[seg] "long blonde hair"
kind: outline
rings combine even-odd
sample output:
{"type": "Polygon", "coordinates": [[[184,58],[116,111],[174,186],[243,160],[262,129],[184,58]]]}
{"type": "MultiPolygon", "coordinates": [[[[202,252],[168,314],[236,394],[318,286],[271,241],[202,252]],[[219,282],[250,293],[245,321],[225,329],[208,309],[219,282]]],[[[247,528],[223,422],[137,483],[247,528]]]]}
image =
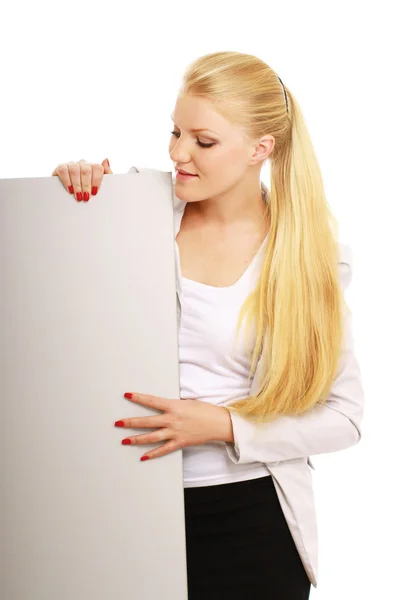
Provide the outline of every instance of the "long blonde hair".
{"type": "Polygon", "coordinates": [[[210,100],[218,112],[232,123],[242,128],[249,139],[256,139],[268,134],[275,138],[274,148],[268,158],[271,162],[271,187],[266,205],[266,212],[270,225],[264,259],[258,283],[240,310],[237,333],[246,317],[246,331],[249,338],[252,323],[256,323],[249,378],[253,376],[260,361],[262,372],[258,394],[231,402],[226,408],[256,422],[269,422],[281,415],[298,415],[310,409],[318,402],[326,400],[337,372],[342,343],[344,299],[339,277],[339,247],[337,239],[338,225],[329,208],[325,193],[320,169],[306,125],[299,106],[289,89],[285,85],[286,99],[280,80],[271,67],[253,55],[227,51],[204,55],[189,65],[184,74],[181,92],[210,100]]]}

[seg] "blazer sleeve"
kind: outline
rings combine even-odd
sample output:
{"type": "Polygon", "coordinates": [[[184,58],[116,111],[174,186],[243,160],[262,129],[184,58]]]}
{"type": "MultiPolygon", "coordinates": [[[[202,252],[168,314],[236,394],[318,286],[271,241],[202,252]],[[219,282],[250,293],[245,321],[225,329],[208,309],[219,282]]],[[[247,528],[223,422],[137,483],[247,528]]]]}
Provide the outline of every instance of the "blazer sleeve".
{"type": "MultiPolygon", "coordinates": [[[[318,402],[313,408],[299,416],[279,416],[274,422],[263,424],[253,422],[235,413],[230,413],[234,437],[234,443],[225,442],[226,451],[231,460],[238,465],[255,462],[274,463],[281,461],[342,450],[358,443],[361,438],[361,422],[363,417],[364,395],[359,364],[355,355],[352,331],[352,312],[345,307],[344,322],[344,337],[337,375],[335,379],[328,398],[324,403],[318,402]]],[[[352,278],[352,253],[348,246],[340,244],[341,250],[339,264],[340,281],[344,290],[348,287],[352,278]]]]}

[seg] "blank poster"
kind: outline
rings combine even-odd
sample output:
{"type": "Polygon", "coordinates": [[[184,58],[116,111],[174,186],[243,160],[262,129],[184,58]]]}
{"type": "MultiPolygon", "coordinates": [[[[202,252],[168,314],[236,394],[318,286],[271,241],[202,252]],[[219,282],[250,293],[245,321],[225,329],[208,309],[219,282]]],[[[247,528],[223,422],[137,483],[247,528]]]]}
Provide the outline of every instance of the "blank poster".
{"type": "Polygon", "coordinates": [[[164,442],[134,446],[121,445],[122,438],[149,432],[153,429],[126,429],[114,427],[115,420],[162,413],[124,399],[124,392],[140,392],[178,400],[180,393],[173,217],[173,186],[170,172],[147,170],[134,174],[105,176],[98,195],[80,204],[65,190],[58,177],[0,179],[0,322],[1,344],[0,381],[1,422],[0,443],[0,597],[5,600],[152,600],[160,599],[185,600],[187,596],[182,451],[178,451],[141,463],[140,456],[164,442]]]}

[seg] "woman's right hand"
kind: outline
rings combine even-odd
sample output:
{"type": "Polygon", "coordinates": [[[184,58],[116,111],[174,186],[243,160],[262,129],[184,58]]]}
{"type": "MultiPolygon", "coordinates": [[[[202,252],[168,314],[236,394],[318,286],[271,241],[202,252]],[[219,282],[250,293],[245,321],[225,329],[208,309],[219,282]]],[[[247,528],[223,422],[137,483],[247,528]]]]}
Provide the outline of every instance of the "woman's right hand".
{"type": "Polygon", "coordinates": [[[108,159],[104,159],[102,164],[90,163],[82,159],[78,162],[71,162],[58,165],[51,176],[58,176],[68,192],[75,195],[77,201],[88,201],[91,195],[97,194],[102,182],[104,174],[112,174],[108,159]]]}

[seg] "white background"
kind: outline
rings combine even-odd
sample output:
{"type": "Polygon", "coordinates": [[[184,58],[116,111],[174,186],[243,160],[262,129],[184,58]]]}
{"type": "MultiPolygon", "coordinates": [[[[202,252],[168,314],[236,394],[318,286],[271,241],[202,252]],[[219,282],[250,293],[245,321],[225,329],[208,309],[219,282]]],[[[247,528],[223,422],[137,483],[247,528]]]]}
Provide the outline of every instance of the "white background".
{"type": "MultiPolygon", "coordinates": [[[[0,27],[1,77],[0,178],[49,176],[59,163],[84,158],[94,163],[109,158],[113,173],[125,173],[131,165],[172,171],[168,148],[172,123],[170,117],[184,69],[195,58],[210,51],[231,50],[255,54],[271,66],[300,102],[319,158],[329,202],[340,225],[340,239],[353,249],[353,279],[347,298],[353,313],[355,346],[363,376],[366,401],[362,440],[358,446],[336,454],[314,457],[314,478],[320,536],[319,586],[311,591],[312,600],[325,600],[398,597],[398,514],[400,499],[398,492],[399,366],[399,200],[398,168],[399,112],[399,23],[396,2],[318,2],[220,1],[148,3],[87,1],[47,2],[40,0],[33,3],[15,1],[3,9],[0,27]]],[[[268,166],[262,178],[269,184],[268,166]]]]}

